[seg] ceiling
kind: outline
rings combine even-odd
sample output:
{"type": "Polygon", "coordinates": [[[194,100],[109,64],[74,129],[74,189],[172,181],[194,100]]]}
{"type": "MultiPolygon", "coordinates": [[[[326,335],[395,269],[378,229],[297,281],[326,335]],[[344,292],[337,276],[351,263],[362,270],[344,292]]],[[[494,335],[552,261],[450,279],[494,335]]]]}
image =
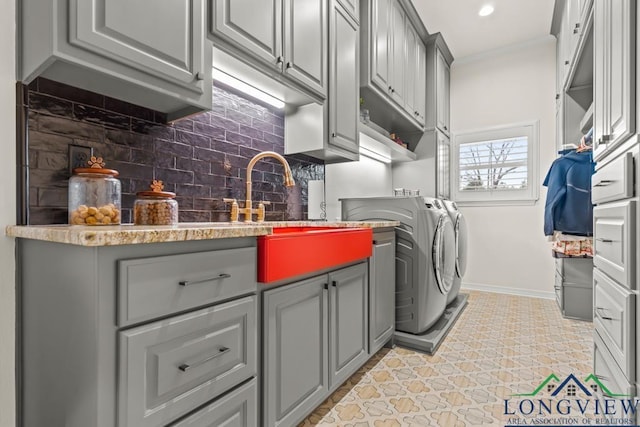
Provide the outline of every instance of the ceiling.
{"type": "Polygon", "coordinates": [[[429,34],[441,32],[453,55],[457,59],[471,55],[475,55],[507,46],[522,43],[549,35],[550,31],[554,5],[555,0],[411,0],[420,15],[429,34]],[[494,13],[486,17],[479,17],[478,12],[484,4],[492,4],[495,8],[494,13]]]}

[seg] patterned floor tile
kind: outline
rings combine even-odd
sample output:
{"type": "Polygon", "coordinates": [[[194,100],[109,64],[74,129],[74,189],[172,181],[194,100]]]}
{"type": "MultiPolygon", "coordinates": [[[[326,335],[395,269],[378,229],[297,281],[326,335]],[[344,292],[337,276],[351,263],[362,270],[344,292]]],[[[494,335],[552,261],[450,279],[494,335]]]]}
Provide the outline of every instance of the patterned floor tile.
{"type": "Polygon", "coordinates": [[[528,393],[551,373],[564,376],[571,374],[587,375],[592,370],[592,323],[563,319],[554,301],[489,293],[471,292],[468,305],[435,355],[428,355],[403,348],[383,349],[307,418],[299,427],[321,426],[342,427],[401,427],[436,426],[440,427],[505,426],[503,399],[518,393],[528,393]]]}

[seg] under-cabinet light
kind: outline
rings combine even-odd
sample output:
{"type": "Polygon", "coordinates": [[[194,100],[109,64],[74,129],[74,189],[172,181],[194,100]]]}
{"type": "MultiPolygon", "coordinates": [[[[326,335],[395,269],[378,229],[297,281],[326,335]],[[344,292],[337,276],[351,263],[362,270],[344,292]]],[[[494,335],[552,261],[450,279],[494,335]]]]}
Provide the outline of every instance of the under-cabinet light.
{"type": "Polygon", "coordinates": [[[359,151],[362,155],[381,162],[388,164],[392,162],[391,160],[392,159],[387,156],[383,155],[368,148],[364,147],[362,145],[359,147],[359,151]]]}
{"type": "Polygon", "coordinates": [[[494,8],[492,5],[488,4],[485,4],[480,10],[478,14],[482,17],[488,16],[494,12],[494,8]]]}
{"type": "Polygon", "coordinates": [[[276,108],[281,109],[285,107],[285,103],[281,100],[276,98],[271,95],[244,82],[216,68],[213,68],[213,79],[232,87],[246,94],[269,104],[276,108]]]}

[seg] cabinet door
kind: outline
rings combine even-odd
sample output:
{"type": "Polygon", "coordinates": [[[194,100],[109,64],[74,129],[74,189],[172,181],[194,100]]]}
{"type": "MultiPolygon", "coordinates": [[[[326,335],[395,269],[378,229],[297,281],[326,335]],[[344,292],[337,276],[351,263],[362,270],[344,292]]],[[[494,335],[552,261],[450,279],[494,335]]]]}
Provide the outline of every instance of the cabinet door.
{"type": "Polygon", "coordinates": [[[404,65],[406,84],[404,97],[405,101],[404,108],[412,117],[416,118],[416,82],[418,75],[417,56],[418,36],[408,18],[405,23],[406,53],[404,65]]]}
{"type": "Polygon", "coordinates": [[[343,382],[359,368],[368,359],[368,294],[367,290],[368,284],[366,263],[361,263],[356,265],[333,272],[329,274],[330,292],[330,352],[329,361],[330,383],[332,387],[343,382]]]}
{"type": "Polygon", "coordinates": [[[418,72],[416,78],[416,84],[415,88],[416,98],[416,117],[419,123],[424,126],[426,118],[426,48],[422,40],[418,38],[417,43],[417,57],[418,67],[417,65],[418,72]]]}
{"type": "Polygon", "coordinates": [[[303,85],[323,96],[326,96],[327,84],[327,17],[328,13],[327,6],[327,0],[316,0],[304,1],[284,0],[284,51],[285,73],[303,85]]]}
{"type": "Polygon", "coordinates": [[[610,54],[605,56],[605,61],[609,77],[607,88],[609,92],[609,123],[607,135],[611,135],[608,150],[625,141],[635,130],[635,50],[635,0],[608,0],[608,29],[607,33],[610,37],[606,44],[606,48],[610,50],[610,54]]]}
{"type": "Polygon", "coordinates": [[[391,6],[392,24],[392,47],[391,66],[391,74],[390,95],[400,106],[404,107],[405,103],[404,95],[406,91],[405,87],[406,83],[405,68],[406,49],[405,40],[405,26],[406,16],[402,7],[398,1],[393,1],[391,6]]]}
{"type": "Polygon", "coordinates": [[[338,0],[355,21],[359,23],[359,1],[361,0],[338,0]]]}
{"type": "Polygon", "coordinates": [[[370,354],[377,352],[391,337],[394,331],[395,321],[395,231],[374,234],[373,251],[369,266],[369,311],[370,315],[369,336],[369,344],[370,354]]]}
{"type": "Polygon", "coordinates": [[[359,111],[359,49],[358,26],[337,1],[332,0],[333,6],[330,10],[330,65],[329,128],[329,145],[345,150],[356,153],[358,152],[358,132],[357,127],[359,111]]]}
{"type": "Polygon", "coordinates": [[[321,403],[328,392],[328,318],[326,289],[327,276],[323,275],[273,290],[264,292],[263,297],[263,329],[263,409],[265,426],[292,426],[321,403]]]}
{"type": "Polygon", "coordinates": [[[282,0],[214,0],[211,20],[213,28],[211,30],[214,35],[227,40],[235,45],[240,47],[247,53],[276,69],[282,69],[282,0]]]}
{"type": "Polygon", "coordinates": [[[385,93],[390,90],[391,84],[390,76],[392,60],[392,53],[391,44],[392,40],[391,21],[391,0],[371,0],[372,18],[370,34],[372,38],[370,42],[371,56],[371,64],[368,64],[371,68],[372,83],[385,93]]]}
{"type": "Polygon", "coordinates": [[[607,72],[605,52],[606,42],[606,33],[608,26],[606,18],[606,7],[608,0],[595,0],[594,5],[594,58],[601,58],[601,60],[594,61],[594,75],[593,79],[594,91],[594,119],[593,152],[596,159],[606,150],[606,143],[603,143],[603,135],[608,134],[608,106],[606,90],[607,82],[607,72]]]}
{"type": "Polygon", "coordinates": [[[449,67],[444,57],[441,52],[437,49],[436,58],[436,100],[437,106],[436,110],[437,120],[436,124],[439,129],[447,135],[449,135],[449,98],[450,94],[449,88],[450,84],[449,67]]]}
{"type": "Polygon", "coordinates": [[[97,0],[91,1],[71,0],[69,4],[70,8],[70,43],[128,66],[199,92],[203,92],[202,82],[211,64],[204,64],[203,53],[207,47],[205,32],[205,0],[188,0],[169,2],[163,2],[162,7],[150,7],[149,2],[142,0],[97,0]]]}

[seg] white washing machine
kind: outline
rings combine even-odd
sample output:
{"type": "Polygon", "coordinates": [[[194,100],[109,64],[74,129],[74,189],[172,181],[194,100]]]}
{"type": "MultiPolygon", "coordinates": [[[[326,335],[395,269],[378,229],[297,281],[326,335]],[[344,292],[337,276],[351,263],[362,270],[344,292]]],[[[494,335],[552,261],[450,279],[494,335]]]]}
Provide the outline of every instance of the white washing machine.
{"type": "Polygon", "coordinates": [[[455,271],[455,234],[453,224],[442,202],[437,199],[421,197],[377,197],[342,199],[342,219],[347,220],[397,220],[402,224],[396,228],[396,330],[412,334],[422,334],[435,324],[442,316],[447,305],[447,297],[454,283],[455,271]]]}
{"type": "Polygon", "coordinates": [[[442,200],[443,204],[448,212],[453,223],[455,235],[456,260],[455,265],[455,273],[453,285],[448,295],[447,304],[452,303],[457,297],[459,293],[463,276],[466,270],[467,258],[467,230],[466,221],[463,215],[459,210],[455,202],[447,200],[442,200]]]}

